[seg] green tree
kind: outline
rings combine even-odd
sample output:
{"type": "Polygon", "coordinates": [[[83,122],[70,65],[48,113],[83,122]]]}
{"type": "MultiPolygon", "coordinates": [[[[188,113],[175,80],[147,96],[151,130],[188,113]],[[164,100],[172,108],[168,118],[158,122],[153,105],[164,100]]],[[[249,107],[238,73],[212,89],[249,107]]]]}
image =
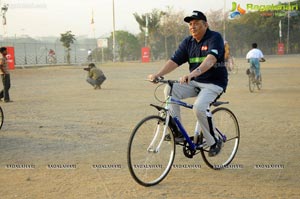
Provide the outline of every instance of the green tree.
{"type": "Polygon", "coordinates": [[[171,7],[167,7],[166,11],[162,13],[161,21],[159,31],[162,35],[164,38],[164,40],[165,58],[168,59],[170,55],[178,46],[181,40],[189,34],[188,26],[187,25],[183,20],[185,16],[183,11],[176,11],[171,7]]]}
{"type": "Polygon", "coordinates": [[[163,12],[157,9],[153,9],[151,13],[147,13],[145,14],[139,15],[136,13],[133,14],[137,22],[142,33],[144,33],[144,36],[145,46],[150,46],[152,56],[153,54],[154,56],[154,52],[156,40],[158,35],[158,31],[160,24],[161,17],[163,16],[163,12]]]}
{"type": "MultiPolygon", "coordinates": [[[[115,32],[116,44],[117,52],[119,56],[119,60],[122,62],[126,60],[135,60],[139,58],[140,52],[140,48],[139,43],[137,37],[130,33],[126,31],[125,31],[120,30],[115,32]]],[[[112,36],[111,34],[110,40],[112,40],[112,36]]]]}
{"type": "Polygon", "coordinates": [[[70,58],[71,44],[73,44],[76,39],[75,40],[75,35],[73,35],[71,31],[67,31],[66,33],[62,33],[61,36],[60,40],[63,44],[64,48],[65,47],[67,54],[67,63],[69,64],[71,63],[70,59],[71,60],[70,58]]]}
{"type": "Polygon", "coordinates": [[[188,29],[185,22],[183,21],[184,15],[184,11],[174,11],[171,7],[167,7],[166,11],[162,11],[157,9],[152,10],[152,12],[140,15],[134,12],[134,17],[139,25],[141,32],[139,36],[140,41],[145,41],[140,43],[143,47],[145,44],[151,48],[151,57],[155,59],[156,58],[165,58],[169,57],[171,53],[179,44],[183,37],[188,35],[188,29]],[[146,17],[148,22],[148,28],[146,28],[146,17]],[[148,34],[146,33],[148,29],[148,34]]]}

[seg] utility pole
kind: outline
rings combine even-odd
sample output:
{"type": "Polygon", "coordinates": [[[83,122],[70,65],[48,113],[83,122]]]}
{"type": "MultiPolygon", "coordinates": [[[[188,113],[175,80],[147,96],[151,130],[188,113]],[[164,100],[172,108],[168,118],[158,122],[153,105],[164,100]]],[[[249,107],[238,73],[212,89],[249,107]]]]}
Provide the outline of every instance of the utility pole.
{"type": "Polygon", "coordinates": [[[288,55],[289,53],[289,41],[290,27],[290,1],[289,4],[288,17],[287,15],[288,19],[288,23],[287,36],[287,51],[286,51],[288,55]]]}
{"type": "Polygon", "coordinates": [[[226,9],[226,0],[224,0],[223,16],[223,38],[225,42],[226,38],[226,23],[225,25],[226,21],[226,17],[225,15],[226,9]]]}
{"type": "Polygon", "coordinates": [[[115,11],[114,0],[113,0],[112,4],[113,2],[113,61],[114,63],[116,58],[115,55],[115,11]]]}
{"type": "Polygon", "coordinates": [[[148,19],[148,14],[147,12],[145,18],[146,16],[146,22],[145,35],[145,47],[147,47],[147,37],[149,36],[148,29],[148,22],[149,24],[148,19]]]}

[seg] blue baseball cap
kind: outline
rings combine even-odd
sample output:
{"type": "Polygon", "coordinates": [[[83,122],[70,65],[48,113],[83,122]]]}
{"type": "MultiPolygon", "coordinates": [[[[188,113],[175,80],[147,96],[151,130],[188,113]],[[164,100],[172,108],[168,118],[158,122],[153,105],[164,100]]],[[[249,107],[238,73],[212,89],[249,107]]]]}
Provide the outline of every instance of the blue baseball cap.
{"type": "Polygon", "coordinates": [[[188,23],[192,20],[202,20],[206,22],[207,22],[207,18],[206,17],[202,12],[195,10],[193,11],[191,16],[188,16],[184,18],[184,21],[188,23]]]}

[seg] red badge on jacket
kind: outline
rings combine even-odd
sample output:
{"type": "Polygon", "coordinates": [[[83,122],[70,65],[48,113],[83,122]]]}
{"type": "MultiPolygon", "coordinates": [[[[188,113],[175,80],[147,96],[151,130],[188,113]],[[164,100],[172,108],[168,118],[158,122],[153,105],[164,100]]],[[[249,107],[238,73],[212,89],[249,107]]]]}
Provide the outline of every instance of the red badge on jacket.
{"type": "Polygon", "coordinates": [[[207,51],[208,50],[208,46],[202,46],[201,49],[203,51],[207,51]]]}

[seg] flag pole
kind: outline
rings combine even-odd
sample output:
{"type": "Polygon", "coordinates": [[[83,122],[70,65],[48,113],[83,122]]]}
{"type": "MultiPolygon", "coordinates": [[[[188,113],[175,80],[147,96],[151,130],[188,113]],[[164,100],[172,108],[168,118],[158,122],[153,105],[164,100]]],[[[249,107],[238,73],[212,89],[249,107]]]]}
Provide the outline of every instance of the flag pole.
{"type": "Polygon", "coordinates": [[[93,35],[94,40],[95,38],[95,25],[94,16],[94,12],[92,8],[92,16],[91,23],[93,35]]]}

